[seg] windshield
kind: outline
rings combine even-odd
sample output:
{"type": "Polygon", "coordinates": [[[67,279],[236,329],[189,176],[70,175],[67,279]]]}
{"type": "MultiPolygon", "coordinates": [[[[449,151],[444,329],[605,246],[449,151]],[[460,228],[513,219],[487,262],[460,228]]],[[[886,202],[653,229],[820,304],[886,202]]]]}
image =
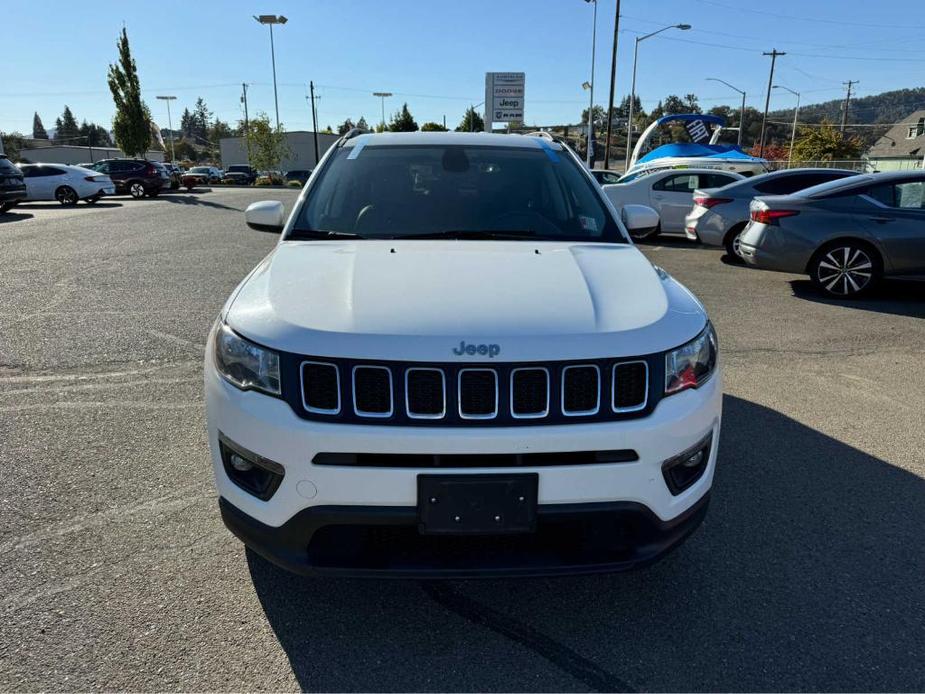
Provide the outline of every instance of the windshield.
{"type": "Polygon", "coordinates": [[[596,191],[594,184],[565,152],[539,148],[454,145],[395,145],[379,146],[358,144],[337,149],[322,171],[320,181],[314,184],[288,239],[317,238],[319,234],[356,236],[362,238],[465,237],[624,242],[624,236],[596,191]]]}
{"type": "Polygon", "coordinates": [[[192,167],[190,170],[191,173],[209,173],[210,169],[207,167],[192,167]]]}

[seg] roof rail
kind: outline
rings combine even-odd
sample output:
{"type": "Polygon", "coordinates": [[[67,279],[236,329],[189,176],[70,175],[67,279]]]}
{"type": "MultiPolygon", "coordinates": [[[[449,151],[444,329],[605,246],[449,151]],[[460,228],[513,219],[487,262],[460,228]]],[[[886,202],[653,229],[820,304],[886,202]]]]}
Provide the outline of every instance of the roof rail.
{"type": "Polygon", "coordinates": [[[525,136],[540,137],[552,141],[556,141],[556,139],[551,133],[544,131],[533,131],[531,132],[524,133],[525,136]]]}
{"type": "Polygon", "coordinates": [[[370,134],[373,132],[371,130],[354,127],[349,130],[343,137],[343,140],[348,140],[363,134],[370,134]]]}

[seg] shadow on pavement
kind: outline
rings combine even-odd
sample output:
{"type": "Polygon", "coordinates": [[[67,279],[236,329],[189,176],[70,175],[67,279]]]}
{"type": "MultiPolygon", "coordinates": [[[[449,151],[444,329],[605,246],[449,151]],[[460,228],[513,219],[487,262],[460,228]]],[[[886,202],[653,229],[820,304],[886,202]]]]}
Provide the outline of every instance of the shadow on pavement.
{"type": "Polygon", "coordinates": [[[797,298],[823,304],[896,315],[925,318],[925,282],[893,280],[884,280],[867,295],[859,299],[842,300],[829,298],[820,293],[809,279],[791,281],[792,292],[797,298]]]}
{"type": "Polygon", "coordinates": [[[168,194],[164,193],[160,194],[157,198],[170,203],[192,205],[239,211],[244,211],[243,208],[228,205],[199,198],[197,195],[173,192],[168,194]]]}
{"type": "Polygon", "coordinates": [[[925,678],[925,592],[921,589],[925,568],[925,481],[764,406],[726,395],[719,463],[707,522],[676,552],[648,569],[621,575],[551,579],[455,582],[368,581],[302,578],[285,573],[249,551],[246,556],[256,592],[302,688],[313,690],[735,690],[921,690],[925,678]]]}
{"type": "Polygon", "coordinates": [[[113,201],[102,201],[88,205],[85,201],[80,201],[77,205],[69,206],[64,206],[57,202],[39,203],[23,203],[16,209],[29,210],[33,209],[44,210],[59,210],[82,209],[93,209],[122,207],[124,203],[113,201]]]}
{"type": "Polygon", "coordinates": [[[12,211],[4,213],[0,213],[0,224],[27,220],[34,217],[34,215],[17,211],[12,211]]]}

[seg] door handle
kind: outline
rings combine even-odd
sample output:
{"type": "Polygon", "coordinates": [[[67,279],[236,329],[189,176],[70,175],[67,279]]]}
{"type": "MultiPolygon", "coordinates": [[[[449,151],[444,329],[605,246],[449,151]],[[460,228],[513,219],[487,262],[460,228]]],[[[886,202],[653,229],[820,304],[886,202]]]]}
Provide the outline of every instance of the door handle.
{"type": "Polygon", "coordinates": [[[871,217],[870,220],[880,224],[890,223],[896,220],[890,217],[871,217]]]}

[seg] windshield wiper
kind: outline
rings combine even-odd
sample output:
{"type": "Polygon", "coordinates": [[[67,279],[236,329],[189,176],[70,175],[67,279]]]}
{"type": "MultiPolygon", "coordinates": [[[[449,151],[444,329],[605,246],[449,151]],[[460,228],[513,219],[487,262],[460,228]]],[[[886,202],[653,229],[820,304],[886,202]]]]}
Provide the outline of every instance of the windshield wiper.
{"type": "Polygon", "coordinates": [[[339,231],[327,230],[299,229],[295,229],[290,233],[289,240],[312,239],[347,238],[358,239],[362,239],[367,238],[355,233],[339,231]]]}
{"type": "Polygon", "coordinates": [[[425,239],[465,239],[482,240],[491,239],[514,240],[534,240],[538,238],[536,234],[529,230],[500,230],[496,231],[486,230],[443,230],[443,231],[392,236],[387,238],[398,240],[425,239]]]}

